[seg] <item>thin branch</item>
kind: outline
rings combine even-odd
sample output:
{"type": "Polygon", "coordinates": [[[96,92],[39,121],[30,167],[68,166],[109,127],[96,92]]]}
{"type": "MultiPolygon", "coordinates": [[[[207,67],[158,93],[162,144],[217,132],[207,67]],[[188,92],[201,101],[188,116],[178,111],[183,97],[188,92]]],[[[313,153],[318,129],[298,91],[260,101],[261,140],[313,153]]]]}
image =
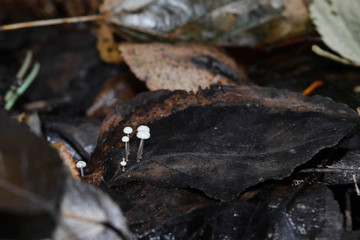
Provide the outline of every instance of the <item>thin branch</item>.
{"type": "Polygon", "coordinates": [[[33,21],[20,23],[4,25],[0,26],[0,31],[4,31],[11,30],[26,28],[42,26],[56,25],[59,24],[74,23],[85,22],[90,21],[103,20],[105,16],[101,15],[91,15],[87,16],[73,17],[67,18],[51,19],[45,20],[33,21]]]}

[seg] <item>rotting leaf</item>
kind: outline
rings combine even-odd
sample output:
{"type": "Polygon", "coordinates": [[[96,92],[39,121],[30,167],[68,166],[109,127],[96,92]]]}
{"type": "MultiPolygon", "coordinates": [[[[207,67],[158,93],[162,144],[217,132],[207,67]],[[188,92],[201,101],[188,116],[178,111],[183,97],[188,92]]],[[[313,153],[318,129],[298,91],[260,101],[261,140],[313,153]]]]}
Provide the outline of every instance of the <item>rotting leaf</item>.
{"type": "Polygon", "coordinates": [[[61,218],[54,233],[54,239],[72,239],[85,240],[92,239],[96,240],[117,239],[131,239],[131,234],[128,229],[125,218],[123,216],[119,206],[114,203],[111,198],[95,187],[72,179],[69,176],[66,181],[65,192],[60,205],[59,213],[61,218]]]}
{"type": "Polygon", "coordinates": [[[360,177],[360,150],[353,150],[347,152],[343,158],[338,162],[319,172],[324,172],[324,175],[322,179],[323,183],[334,185],[339,184],[353,184],[354,182],[353,176],[355,176],[355,179],[358,181],[360,177]]]}
{"type": "Polygon", "coordinates": [[[189,90],[197,90],[199,86],[203,88],[215,84],[245,84],[244,78],[244,74],[241,74],[235,62],[224,53],[218,47],[196,44],[171,44],[161,43],[139,44],[123,43],[119,47],[125,61],[130,67],[133,72],[140,80],[144,81],[150,90],[167,89],[173,90],[178,89],[189,90]]]}
{"type": "Polygon", "coordinates": [[[119,207],[105,194],[93,187],[73,179],[64,170],[63,165],[56,151],[47,145],[44,141],[32,134],[24,127],[17,123],[15,119],[8,118],[4,112],[0,111],[0,207],[1,219],[0,238],[11,239],[42,239],[50,237],[56,227],[55,239],[69,239],[64,236],[77,236],[71,239],[130,239],[130,235],[119,207]],[[87,231],[80,234],[73,228],[84,227],[87,231]],[[90,233],[96,233],[90,237],[84,233],[89,233],[89,229],[94,230],[90,233]],[[81,238],[81,234],[85,234],[87,238],[81,238]],[[61,213],[57,211],[60,205],[61,213]]]}
{"type": "Polygon", "coordinates": [[[359,26],[360,18],[357,10],[360,9],[360,2],[358,1],[325,0],[318,0],[311,3],[310,8],[310,15],[318,31],[322,37],[322,39],[327,45],[329,47],[341,56],[351,64],[360,65],[360,37],[359,26]]]}
{"type": "Polygon", "coordinates": [[[111,195],[121,207],[128,222],[130,230],[135,233],[147,231],[160,225],[164,222],[176,216],[184,214],[198,208],[219,204],[220,202],[208,198],[200,192],[185,189],[173,188],[164,188],[145,183],[133,183],[110,189],[104,186],[106,191],[111,194],[111,195]]]}
{"type": "Polygon", "coordinates": [[[55,224],[54,219],[59,199],[61,195],[63,171],[62,163],[56,151],[47,146],[46,142],[41,140],[18,123],[15,119],[11,119],[2,111],[0,111],[0,193],[1,231],[0,237],[11,238],[17,237],[29,239],[43,237],[50,233],[55,224]],[[10,227],[15,221],[18,228],[10,227]],[[22,231],[18,230],[22,227],[22,231]]]}
{"type": "Polygon", "coordinates": [[[100,6],[100,13],[106,17],[107,21],[112,23],[125,33],[137,39],[146,40],[157,39],[209,43],[213,43],[225,46],[252,46],[286,39],[296,35],[303,34],[307,32],[311,29],[306,6],[302,0],[268,0],[264,1],[256,0],[234,0],[182,1],[165,0],[141,1],[138,6],[129,9],[136,9],[136,11],[127,9],[126,6],[130,1],[115,0],[107,0],[100,6]]]}
{"type": "Polygon", "coordinates": [[[112,111],[112,105],[117,101],[125,101],[130,99],[134,97],[138,93],[147,90],[145,86],[142,82],[137,81],[136,76],[129,71],[122,74],[109,78],[104,85],[96,97],[93,103],[89,108],[86,113],[87,117],[100,119],[104,119],[106,115],[112,111]]]}
{"type": "Polygon", "coordinates": [[[43,119],[44,133],[49,143],[53,144],[60,141],[65,143],[65,147],[67,148],[67,152],[71,154],[73,159],[89,161],[91,153],[92,153],[95,147],[99,131],[100,122],[96,120],[92,119],[79,118],[65,119],[48,117],[43,119]]]}
{"type": "MultiPolygon", "coordinates": [[[[343,138],[354,131],[359,122],[357,114],[345,105],[334,102],[330,99],[318,96],[312,97],[305,97],[291,91],[266,88],[238,87],[229,88],[214,88],[193,94],[181,91],[169,92],[167,97],[152,103],[141,105],[131,111],[116,112],[103,123],[102,135],[92,157],[93,170],[105,168],[104,179],[114,186],[120,186],[139,181],[167,187],[193,188],[201,191],[209,197],[224,201],[228,201],[238,196],[247,188],[268,179],[281,179],[291,174],[294,169],[309,160],[322,149],[335,146],[343,138]],[[147,124],[151,130],[151,138],[146,140],[143,160],[137,164],[135,159],[138,142],[135,135],[131,136],[130,146],[131,152],[129,164],[125,173],[121,172],[114,176],[115,170],[124,153],[124,146],[121,141],[122,129],[128,125],[135,127],[141,124],[147,124]]],[[[153,92],[157,99],[159,93],[153,92]]]]}
{"type": "Polygon", "coordinates": [[[323,186],[311,186],[293,197],[294,191],[291,187],[268,187],[268,189],[263,189],[257,196],[247,201],[242,201],[234,203],[197,209],[192,212],[176,217],[165,222],[161,225],[145,233],[139,235],[139,239],[170,238],[175,235],[177,239],[268,239],[340,239],[343,231],[342,218],[339,207],[331,191],[327,188],[323,186]]]}

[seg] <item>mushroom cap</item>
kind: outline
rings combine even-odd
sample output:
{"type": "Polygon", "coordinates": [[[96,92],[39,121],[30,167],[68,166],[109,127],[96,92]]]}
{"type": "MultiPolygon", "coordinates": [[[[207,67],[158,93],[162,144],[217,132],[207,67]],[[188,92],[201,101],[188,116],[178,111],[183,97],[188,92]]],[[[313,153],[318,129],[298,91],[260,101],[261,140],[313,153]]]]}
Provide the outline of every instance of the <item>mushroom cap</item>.
{"type": "Polygon", "coordinates": [[[85,165],[87,165],[85,161],[79,161],[76,163],[76,167],[79,168],[83,168],[87,166],[85,165]]]}
{"type": "Polygon", "coordinates": [[[120,165],[124,167],[125,165],[126,167],[127,163],[124,159],[120,162],[120,165]]]}
{"type": "Polygon", "coordinates": [[[129,142],[129,137],[125,136],[122,137],[122,142],[129,142]]]}
{"type": "Polygon", "coordinates": [[[144,125],[140,125],[137,129],[138,132],[142,131],[149,132],[150,132],[150,128],[149,127],[144,125]]]}
{"type": "Polygon", "coordinates": [[[146,131],[141,131],[137,132],[136,136],[140,139],[149,139],[150,137],[150,133],[146,131]]]}
{"type": "Polygon", "coordinates": [[[130,127],[128,126],[124,128],[123,131],[125,134],[131,134],[133,131],[134,130],[130,127]]]}

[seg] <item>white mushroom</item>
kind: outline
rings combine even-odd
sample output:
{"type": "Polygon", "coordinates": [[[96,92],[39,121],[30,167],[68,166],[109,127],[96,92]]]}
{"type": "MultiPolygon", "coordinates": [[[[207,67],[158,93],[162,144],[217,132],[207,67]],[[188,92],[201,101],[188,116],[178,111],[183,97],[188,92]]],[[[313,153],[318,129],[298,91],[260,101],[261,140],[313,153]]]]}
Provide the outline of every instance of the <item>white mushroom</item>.
{"type": "Polygon", "coordinates": [[[80,168],[81,175],[83,178],[84,175],[83,168],[87,166],[85,165],[87,165],[85,161],[79,161],[76,163],[76,167],[79,168],[80,168]]]}
{"type": "MultiPolygon", "coordinates": [[[[127,136],[130,140],[130,135],[133,131],[133,129],[129,126],[128,126],[124,128],[123,131],[127,136]]],[[[129,149],[130,145],[128,143],[127,146],[127,155],[130,155],[130,147],[129,149]]]]}
{"type": "Polygon", "coordinates": [[[129,137],[125,136],[122,137],[122,142],[126,143],[125,144],[125,152],[126,162],[128,162],[129,148],[129,137]]]}
{"type": "Polygon", "coordinates": [[[125,158],[122,158],[122,162],[121,160],[120,164],[122,167],[122,171],[125,171],[125,166],[127,165],[127,161],[126,163],[125,158]]]}
{"type": "Polygon", "coordinates": [[[144,145],[144,140],[149,139],[150,137],[150,133],[146,131],[138,131],[136,135],[140,140],[141,138],[140,143],[137,155],[137,162],[139,162],[142,157],[144,145]]]}
{"type": "Polygon", "coordinates": [[[149,132],[150,134],[150,128],[149,127],[144,125],[140,125],[137,129],[137,132],[146,131],[144,132],[149,132]]]}

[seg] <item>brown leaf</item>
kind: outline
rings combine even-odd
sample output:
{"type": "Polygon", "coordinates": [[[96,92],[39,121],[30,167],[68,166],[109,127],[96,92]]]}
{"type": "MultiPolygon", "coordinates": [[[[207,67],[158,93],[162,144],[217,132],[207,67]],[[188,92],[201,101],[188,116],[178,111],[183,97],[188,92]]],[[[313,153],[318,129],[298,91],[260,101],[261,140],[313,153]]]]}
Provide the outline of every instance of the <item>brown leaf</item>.
{"type": "Polygon", "coordinates": [[[125,101],[130,99],[135,96],[139,92],[147,90],[143,83],[137,80],[135,76],[129,71],[110,78],[106,82],[96,97],[93,103],[87,111],[87,116],[93,118],[103,119],[106,115],[112,111],[112,105],[117,101],[125,101]]]}
{"type": "Polygon", "coordinates": [[[137,77],[146,83],[146,85],[150,90],[167,89],[173,90],[177,89],[192,90],[196,90],[200,87],[204,88],[213,84],[232,84],[239,83],[242,78],[241,74],[235,62],[218,48],[214,46],[195,44],[169,44],[163,43],[141,44],[137,44],[123,43],[119,48],[126,62],[137,77]]]}
{"type": "Polygon", "coordinates": [[[101,24],[98,30],[97,35],[98,36],[97,41],[97,48],[99,52],[101,58],[104,62],[109,63],[119,63],[123,60],[121,55],[117,48],[117,45],[115,41],[113,36],[113,32],[110,27],[105,24],[101,24]]]}
{"type": "Polygon", "coordinates": [[[53,144],[52,143],[52,147],[56,149],[58,152],[60,157],[63,161],[64,165],[68,168],[73,178],[77,180],[80,180],[80,176],[79,172],[76,167],[75,161],[74,160],[69,152],[67,152],[67,148],[63,142],[59,141],[53,144]]]}

